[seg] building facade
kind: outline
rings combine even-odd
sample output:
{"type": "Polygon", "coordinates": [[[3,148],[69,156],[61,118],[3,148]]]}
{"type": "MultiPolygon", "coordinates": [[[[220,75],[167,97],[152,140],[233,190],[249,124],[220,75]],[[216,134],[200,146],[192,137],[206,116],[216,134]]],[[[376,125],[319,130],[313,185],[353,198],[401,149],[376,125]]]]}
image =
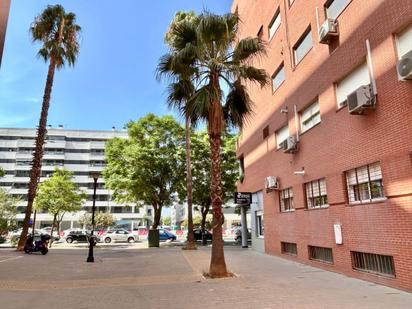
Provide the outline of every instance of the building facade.
{"type": "MultiPolygon", "coordinates": [[[[74,173],[73,180],[88,197],[81,212],[65,214],[62,223],[62,229],[79,227],[79,218],[83,215],[92,211],[94,181],[90,176],[90,172],[101,172],[105,166],[104,151],[106,141],[114,137],[127,138],[127,131],[99,131],[77,130],[67,130],[61,127],[57,128],[49,127],[46,140],[40,182],[50,176],[56,168],[64,168],[74,173]]],[[[22,222],[27,202],[27,195],[32,156],[34,150],[36,131],[32,129],[14,129],[0,128],[0,165],[5,172],[5,176],[0,179],[0,186],[11,194],[21,199],[18,205],[18,212],[17,219],[22,222]]],[[[146,225],[146,220],[150,218],[152,213],[149,206],[139,208],[132,205],[120,205],[113,201],[110,190],[105,188],[103,176],[98,179],[96,193],[96,212],[110,212],[123,226],[130,221],[130,229],[132,226],[146,225]]],[[[46,213],[38,213],[36,220],[36,227],[51,226],[53,217],[46,213]]]]}
{"type": "Polygon", "coordinates": [[[262,89],[253,85],[247,85],[255,106],[253,120],[244,127],[238,142],[237,154],[244,171],[244,178],[237,191],[248,191],[262,196],[259,206],[251,209],[255,236],[264,241],[264,252],[355,277],[406,290],[412,291],[412,62],[412,2],[407,0],[392,1],[372,0],[233,0],[232,12],[238,12],[242,21],[239,31],[239,38],[261,36],[267,43],[267,55],[252,62],[257,67],[264,68],[271,78],[272,86],[262,89]]]}
{"type": "Polygon", "coordinates": [[[9,13],[10,7],[10,0],[3,0],[1,1],[0,2],[0,66],[1,68],[2,57],[6,32],[9,13]]]}

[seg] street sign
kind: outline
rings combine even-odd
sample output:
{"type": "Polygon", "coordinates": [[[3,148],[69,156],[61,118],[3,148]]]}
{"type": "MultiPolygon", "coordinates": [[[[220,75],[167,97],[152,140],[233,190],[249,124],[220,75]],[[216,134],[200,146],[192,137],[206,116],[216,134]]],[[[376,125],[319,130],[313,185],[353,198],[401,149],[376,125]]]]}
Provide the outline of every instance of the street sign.
{"type": "Polygon", "coordinates": [[[247,205],[251,204],[252,200],[252,193],[250,192],[236,192],[234,198],[235,205],[236,204],[247,205]]]}

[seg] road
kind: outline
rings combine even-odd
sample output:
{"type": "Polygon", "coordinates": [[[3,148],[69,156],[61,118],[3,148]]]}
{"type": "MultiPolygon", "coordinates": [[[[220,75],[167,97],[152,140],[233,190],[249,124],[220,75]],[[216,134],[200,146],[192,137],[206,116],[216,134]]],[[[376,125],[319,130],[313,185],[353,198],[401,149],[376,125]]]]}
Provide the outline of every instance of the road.
{"type": "Polygon", "coordinates": [[[211,308],[354,308],[412,308],[412,294],[314,268],[279,258],[232,246],[225,248],[227,264],[236,277],[225,279],[205,279],[201,274],[207,270],[210,256],[210,248],[201,248],[196,251],[186,251],[174,246],[148,249],[130,249],[115,246],[95,249],[95,263],[86,263],[87,249],[52,249],[47,256],[35,255],[27,255],[4,249],[0,250],[0,309],[42,308],[61,309],[83,308],[211,308]]]}

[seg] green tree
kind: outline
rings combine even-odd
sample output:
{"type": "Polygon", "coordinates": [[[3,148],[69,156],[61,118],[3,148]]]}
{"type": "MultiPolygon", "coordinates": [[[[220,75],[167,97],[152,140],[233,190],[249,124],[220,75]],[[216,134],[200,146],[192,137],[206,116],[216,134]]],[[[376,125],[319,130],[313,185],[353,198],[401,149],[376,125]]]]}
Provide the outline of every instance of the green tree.
{"type": "Polygon", "coordinates": [[[50,102],[55,70],[63,67],[66,63],[70,66],[74,66],[79,52],[78,35],[82,28],[76,24],[76,17],[74,13],[66,13],[64,9],[61,5],[48,6],[39,16],[37,16],[30,29],[33,41],[43,43],[37,55],[49,63],[49,65],[42,105],[40,118],[38,126],[29,184],[28,199],[23,226],[22,233],[18,245],[17,250],[22,251],[25,243],[28,231],[30,218],[40,176],[43,153],[43,149],[46,133],[47,118],[50,102]]]}
{"type": "Polygon", "coordinates": [[[4,189],[0,188],[0,236],[17,227],[17,223],[16,218],[17,210],[16,206],[19,200],[8,194],[4,189]]]}
{"type": "MultiPolygon", "coordinates": [[[[60,224],[66,212],[75,212],[80,210],[83,202],[86,198],[86,194],[80,191],[75,183],[71,180],[73,173],[63,169],[56,169],[51,177],[39,184],[34,204],[36,210],[42,210],[46,211],[53,216],[53,223],[50,235],[53,237],[54,227],[60,224]]],[[[50,242],[50,247],[52,243],[50,242]]]]}
{"type": "Polygon", "coordinates": [[[3,177],[5,174],[5,172],[1,166],[0,168],[0,177],[3,177]]]}
{"type": "MultiPolygon", "coordinates": [[[[187,192],[186,197],[188,213],[188,230],[187,245],[182,249],[196,250],[196,244],[193,232],[193,202],[192,204],[193,196],[192,165],[191,162],[190,137],[191,130],[190,127],[191,120],[189,115],[185,111],[185,105],[193,94],[195,89],[191,82],[191,72],[186,70],[179,70],[175,69],[173,72],[174,78],[168,88],[168,104],[170,108],[177,109],[180,113],[184,115],[185,121],[185,139],[186,161],[186,188],[187,192]]],[[[179,36],[175,35],[175,32],[186,24],[197,23],[198,19],[197,15],[192,11],[190,12],[177,12],[165,36],[165,41],[169,46],[171,53],[179,52],[181,48],[178,43],[179,36]]],[[[165,58],[161,58],[158,68],[159,76],[170,76],[170,56],[166,54],[165,58]]]]}
{"type": "MultiPolygon", "coordinates": [[[[210,229],[212,226],[212,219],[213,219],[211,215],[209,215],[203,219],[204,218],[200,215],[198,215],[193,217],[193,226],[196,228],[202,228],[202,224],[203,226],[203,228],[210,229]]],[[[188,226],[188,222],[186,218],[182,223],[182,227],[186,228],[188,226]]]]}
{"type": "MultiPolygon", "coordinates": [[[[113,226],[116,220],[115,219],[113,215],[109,213],[97,212],[99,213],[95,213],[95,225],[96,229],[105,229],[113,226]]],[[[79,220],[80,225],[88,229],[92,229],[92,215],[87,213],[86,212],[79,220]]]]}
{"type": "Polygon", "coordinates": [[[162,218],[162,225],[167,226],[171,226],[171,217],[170,216],[162,218]]]}
{"type": "Polygon", "coordinates": [[[103,173],[107,187],[113,190],[113,196],[117,202],[121,202],[152,205],[154,211],[154,218],[152,229],[156,229],[160,222],[162,207],[171,205],[174,196],[177,192],[182,197],[184,190],[185,167],[184,152],[184,128],[171,116],[158,117],[153,114],[149,114],[135,122],[127,123],[129,137],[126,139],[114,138],[107,143],[105,152],[107,165],[103,173]]]}
{"type": "Polygon", "coordinates": [[[253,60],[265,54],[265,47],[263,41],[258,37],[248,37],[237,41],[237,31],[239,24],[239,19],[236,14],[216,15],[205,11],[196,23],[187,22],[172,29],[176,49],[167,55],[163,56],[162,66],[169,75],[177,79],[183,70],[187,74],[191,75],[192,84],[197,85],[195,92],[185,105],[185,113],[192,119],[206,121],[211,151],[211,194],[213,218],[213,235],[212,252],[209,273],[210,277],[223,277],[228,276],[224,255],[222,233],[223,214],[222,209],[223,194],[221,172],[221,138],[223,130],[227,126],[241,127],[252,111],[252,104],[246,88],[246,83],[257,83],[262,87],[267,85],[269,81],[266,71],[253,67],[253,60]],[[227,84],[228,92],[226,96],[222,90],[222,84],[227,84]]]}
{"type": "MultiPolygon", "coordinates": [[[[201,217],[201,222],[200,226],[204,235],[206,229],[208,229],[206,220],[207,216],[210,212],[211,200],[211,196],[209,191],[211,184],[210,163],[210,149],[208,141],[208,135],[206,131],[202,131],[192,135],[192,146],[193,168],[194,185],[193,202],[200,207],[201,217]]],[[[222,136],[221,160],[222,171],[223,203],[233,198],[233,195],[236,189],[236,183],[239,171],[236,155],[236,135],[232,134],[226,130],[222,136]]],[[[206,244],[206,239],[203,239],[203,244],[206,244]]]]}

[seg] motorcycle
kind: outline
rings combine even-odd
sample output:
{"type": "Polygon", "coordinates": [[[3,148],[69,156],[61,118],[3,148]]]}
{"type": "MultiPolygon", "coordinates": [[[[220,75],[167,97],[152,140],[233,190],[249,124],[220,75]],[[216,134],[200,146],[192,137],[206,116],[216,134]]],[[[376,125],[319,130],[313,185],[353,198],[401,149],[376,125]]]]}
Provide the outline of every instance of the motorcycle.
{"type": "Polygon", "coordinates": [[[30,254],[34,252],[41,252],[42,255],[46,255],[48,252],[48,244],[50,239],[50,235],[42,235],[40,236],[40,240],[34,241],[33,235],[29,235],[27,238],[24,248],[24,252],[28,254],[30,254]]]}

